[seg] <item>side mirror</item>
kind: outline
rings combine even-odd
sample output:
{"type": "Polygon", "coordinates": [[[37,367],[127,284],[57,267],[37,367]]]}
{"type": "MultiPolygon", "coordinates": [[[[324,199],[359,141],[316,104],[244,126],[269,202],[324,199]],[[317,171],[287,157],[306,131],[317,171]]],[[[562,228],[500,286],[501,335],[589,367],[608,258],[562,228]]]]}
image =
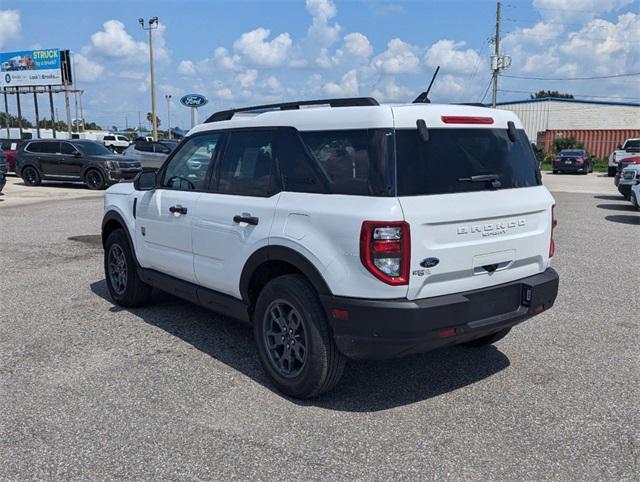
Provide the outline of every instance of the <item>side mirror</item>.
{"type": "Polygon", "coordinates": [[[79,158],[82,157],[82,153],[77,150],[73,154],[75,158],[79,158]]]}
{"type": "Polygon", "coordinates": [[[617,145],[616,149],[620,150],[621,148],[622,150],[622,145],[620,144],[618,145],[617,145]]]}
{"type": "Polygon", "coordinates": [[[150,191],[156,188],[157,181],[157,177],[156,172],[152,171],[144,171],[138,174],[137,174],[133,182],[135,191],[150,191]]]}

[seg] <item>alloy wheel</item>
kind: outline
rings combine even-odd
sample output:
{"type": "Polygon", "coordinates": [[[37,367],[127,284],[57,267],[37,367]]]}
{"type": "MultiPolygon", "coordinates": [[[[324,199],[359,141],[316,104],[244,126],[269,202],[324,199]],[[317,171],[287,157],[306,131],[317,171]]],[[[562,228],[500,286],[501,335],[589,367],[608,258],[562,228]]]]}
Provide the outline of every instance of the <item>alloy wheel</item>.
{"type": "Polygon", "coordinates": [[[122,295],[126,289],[128,272],[126,258],[123,249],[117,244],[113,244],[109,250],[108,259],[108,274],[113,289],[118,295],[122,295]]]}
{"type": "Polygon", "coordinates": [[[307,342],[303,320],[298,310],[285,300],[280,299],[272,302],[266,311],[263,326],[263,336],[270,362],[280,375],[287,378],[292,378],[300,374],[304,368],[307,360],[307,342]]]}
{"type": "Polygon", "coordinates": [[[91,188],[95,188],[100,185],[101,181],[101,178],[99,173],[95,171],[91,171],[87,174],[86,178],[86,182],[91,188]]]}

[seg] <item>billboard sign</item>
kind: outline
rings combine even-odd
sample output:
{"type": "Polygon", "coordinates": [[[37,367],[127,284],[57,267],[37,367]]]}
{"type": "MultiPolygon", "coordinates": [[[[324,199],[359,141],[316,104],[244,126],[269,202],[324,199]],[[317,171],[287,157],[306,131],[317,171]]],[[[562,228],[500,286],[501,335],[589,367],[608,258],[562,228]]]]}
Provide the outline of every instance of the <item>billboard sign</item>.
{"type": "Polygon", "coordinates": [[[61,64],[61,51],[58,49],[40,49],[36,50],[0,53],[0,87],[44,86],[47,85],[59,85],[63,84],[61,64]]]}
{"type": "Polygon", "coordinates": [[[182,97],[180,101],[184,106],[194,108],[198,108],[203,106],[207,104],[208,100],[205,96],[198,94],[189,94],[182,97]]]}

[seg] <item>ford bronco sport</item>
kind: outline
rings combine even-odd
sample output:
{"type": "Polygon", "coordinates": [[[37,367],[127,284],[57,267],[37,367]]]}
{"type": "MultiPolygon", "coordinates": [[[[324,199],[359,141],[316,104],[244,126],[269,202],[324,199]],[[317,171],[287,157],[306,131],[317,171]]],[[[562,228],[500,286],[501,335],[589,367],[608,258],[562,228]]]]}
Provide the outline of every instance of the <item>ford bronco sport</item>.
{"type": "Polygon", "coordinates": [[[554,200],[542,183],[536,160],[519,120],[512,112],[461,105],[410,104],[381,106],[371,97],[289,103],[217,112],[190,132],[157,172],[142,172],[133,183],[114,184],[106,193],[102,230],[106,283],[115,303],[129,308],[149,302],[152,286],[251,324],[261,363],[277,387],[286,394],[302,398],[314,397],[334,387],[343,373],[346,359],[397,357],[454,344],[480,346],[497,342],[515,325],[552,307],[558,291],[558,275],[549,265],[554,252],[554,200]]]}

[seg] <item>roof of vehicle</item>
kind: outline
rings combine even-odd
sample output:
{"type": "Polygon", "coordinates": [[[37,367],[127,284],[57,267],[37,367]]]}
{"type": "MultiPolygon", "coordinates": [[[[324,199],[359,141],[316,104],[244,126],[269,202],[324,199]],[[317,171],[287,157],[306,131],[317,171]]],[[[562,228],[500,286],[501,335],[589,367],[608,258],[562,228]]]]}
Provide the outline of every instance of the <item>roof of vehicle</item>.
{"type": "Polygon", "coordinates": [[[35,139],[27,140],[31,143],[48,142],[69,142],[75,144],[91,143],[96,144],[103,145],[99,142],[94,140],[88,139],[59,139],[50,138],[46,139],[35,139]]]}
{"type": "MultiPolygon", "coordinates": [[[[322,105],[281,110],[272,110],[251,112],[238,110],[229,120],[206,122],[194,127],[188,134],[207,131],[252,127],[294,127],[301,131],[322,130],[380,128],[416,128],[416,120],[423,119],[429,128],[507,128],[507,122],[512,121],[518,129],[522,129],[522,125],[516,114],[510,111],[456,104],[410,103],[412,104],[359,105],[339,107],[330,107],[322,105]]],[[[229,118],[225,110],[219,118],[229,118]]],[[[216,119],[216,113],[209,119],[216,119]]]]}

